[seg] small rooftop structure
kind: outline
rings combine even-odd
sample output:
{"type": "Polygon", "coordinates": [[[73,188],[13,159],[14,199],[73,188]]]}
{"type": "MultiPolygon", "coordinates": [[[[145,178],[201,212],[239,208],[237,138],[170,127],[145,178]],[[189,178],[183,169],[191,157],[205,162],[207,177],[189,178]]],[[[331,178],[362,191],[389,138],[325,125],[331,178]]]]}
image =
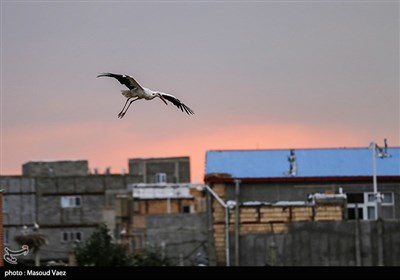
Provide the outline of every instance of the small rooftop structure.
{"type": "Polygon", "coordinates": [[[186,156],[180,157],[170,157],[148,158],[132,158],[128,160],[129,168],[129,175],[142,176],[142,183],[157,183],[161,182],[172,183],[185,183],[190,182],[190,158],[186,156]],[[160,177],[161,173],[163,175],[160,177]]]}

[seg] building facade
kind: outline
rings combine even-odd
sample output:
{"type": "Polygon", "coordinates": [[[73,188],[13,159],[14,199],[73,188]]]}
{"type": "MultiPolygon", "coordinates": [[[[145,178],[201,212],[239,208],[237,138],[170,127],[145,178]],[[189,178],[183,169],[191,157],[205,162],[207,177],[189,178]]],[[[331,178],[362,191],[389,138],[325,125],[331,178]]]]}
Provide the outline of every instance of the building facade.
{"type": "MultiPolygon", "coordinates": [[[[41,264],[51,261],[67,263],[77,242],[81,242],[87,239],[99,224],[105,222],[118,240],[120,236],[120,230],[118,226],[119,197],[126,195],[129,185],[143,183],[161,174],[165,174],[173,180],[189,180],[189,162],[181,163],[174,158],[165,160],[155,158],[150,160],[151,164],[147,165],[146,160],[135,159],[143,164],[147,170],[144,174],[111,174],[107,171],[103,174],[89,172],[88,161],[71,161],[29,162],[23,165],[23,176],[1,176],[0,181],[3,192],[3,221],[4,227],[3,244],[13,250],[21,249],[14,237],[34,231],[38,231],[46,237],[47,242],[40,249],[41,264]],[[176,169],[171,169],[167,163],[171,161],[176,169]],[[175,174],[175,177],[168,174],[175,174]]],[[[21,262],[33,264],[33,255],[29,254],[20,258],[21,262]]],[[[175,206],[173,202],[171,210],[175,211],[175,206]]],[[[188,201],[194,200],[191,196],[188,201]]]]}
{"type": "Polygon", "coordinates": [[[202,184],[178,183],[157,183],[147,184],[143,183],[137,184],[129,184],[127,194],[117,197],[116,216],[116,229],[118,230],[121,242],[127,243],[132,251],[139,251],[149,246],[161,247],[161,250],[173,261],[172,265],[187,265],[192,266],[201,264],[208,265],[207,249],[208,247],[207,238],[205,196],[202,184]]]}
{"type": "MultiPolygon", "coordinates": [[[[240,201],[250,201],[255,200],[272,202],[283,201],[301,201],[306,199],[308,194],[319,193],[328,193],[332,194],[343,193],[347,195],[347,218],[351,219],[356,217],[356,211],[359,219],[372,220],[376,218],[378,211],[375,198],[373,167],[373,151],[369,148],[341,148],[337,149],[309,149],[287,150],[263,150],[209,151],[206,156],[206,176],[205,181],[212,184],[217,182],[225,184],[228,200],[235,199],[234,180],[239,179],[241,183],[240,201]],[[229,175],[224,177],[223,173],[229,175]]],[[[376,158],[376,183],[377,192],[383,194],[380,217],[387,219],[400,218],[400,148],[388,148],[387,152],[388,158],[376,158]]]]}
{"type": "Polygon", "coordinates": [[[238,248],[249,235],[286,235],[290,224],[301,222],[324,221],[334,222],[352,220],[375,220],[377,216],[385,220],[394,220],[400,218],[400,148],[392,148],[385,151],[389,156],[381,158],[370,148],[355,148],[353,149],[319,149],[208,151],[206,155],[206,171],[205,182],[215,194],[210,200],[209,207],[211,214],[209,228],[213,229],[210,239],[214,242],[217,263],[226,265],[229,259],[236,261],[239,255],[227,254],[228,248],[238,248]],[[327,202],[315,200],[315,197],[326,197],[335,195],[339,200],[327,202]],[[376,188],[383,196],[379,211],[376,196],[376,188]],[[228,224],[229,234],[225,233],[228,224]],[[374,176],[377,182],[374,188],[374,176]],[[373,164],[376,159],[375,170],[373,164]]]}

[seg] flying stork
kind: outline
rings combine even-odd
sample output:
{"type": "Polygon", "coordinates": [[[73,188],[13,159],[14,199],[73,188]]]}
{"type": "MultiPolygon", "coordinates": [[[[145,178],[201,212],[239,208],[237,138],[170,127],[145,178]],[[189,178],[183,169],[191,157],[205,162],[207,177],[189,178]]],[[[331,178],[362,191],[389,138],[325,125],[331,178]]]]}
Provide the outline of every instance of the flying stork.
{"type": "Polygon", "coordinates": [[[172,103],[184,112],[188,114],[194,114],[194,111],[187,106],[174,96],[170,94],[165,93],[151,90],[147,88],[141,86],[136,82],[134,78],[128,75],[108,73],[101,73],[96,77],[111,77],[117,79],[121,84],[126,86],[130,90],[121,90],[122,95],[124,95],[127,99],[121,111],[118,115],[118,118],[123,118],[130,106],[133,102],[140,99],[151,100],[158,96],[167,106],[168,104],[166,100],[172,103]]]}

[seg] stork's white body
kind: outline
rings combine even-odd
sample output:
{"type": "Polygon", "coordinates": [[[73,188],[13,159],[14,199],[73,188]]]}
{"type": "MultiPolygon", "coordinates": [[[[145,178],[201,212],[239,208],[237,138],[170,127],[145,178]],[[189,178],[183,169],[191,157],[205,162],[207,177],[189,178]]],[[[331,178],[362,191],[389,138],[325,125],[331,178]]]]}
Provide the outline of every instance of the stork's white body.
{"type": "Polygon", "coordinates": [[[153,99],[156,97],[157,97],[156,92],[153,91],[147,88],[140,89],[136,88],[135,89],[125,90],[121,90],[122,95],[126,97],[127,98],[133,98],[137,97],[140,99],[152,100],[153,99]]]}

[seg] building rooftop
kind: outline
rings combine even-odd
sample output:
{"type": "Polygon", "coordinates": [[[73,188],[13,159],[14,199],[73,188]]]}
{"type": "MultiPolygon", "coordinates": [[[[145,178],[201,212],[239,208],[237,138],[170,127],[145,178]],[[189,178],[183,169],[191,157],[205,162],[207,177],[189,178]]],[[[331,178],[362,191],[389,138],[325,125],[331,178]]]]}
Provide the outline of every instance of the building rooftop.
{"type": "Polygon", "coordinates": [[[57,161],[53,161],[30,161],[22,165],[22,175],[25,176],[39,177],[46,176],[84,176],[88,175],[88,160],[65,160],[57,161]]]}
{"type": "MultiPolygon", "coordinates": [[[[337,148],[303,149],[255,150],[212,150],[206,152],[206,166],[205,174],[222,173],[230,174],[234,178],[270,178],[293,177],[323,177],[372,176],[372,150],[367,147],[365,148],[337,148]]],[[[400,147],[388,148],[387,153],[391,156],[384,158],[376,158],[376,168],[378,176],[400,176],[400,147]]]]}

